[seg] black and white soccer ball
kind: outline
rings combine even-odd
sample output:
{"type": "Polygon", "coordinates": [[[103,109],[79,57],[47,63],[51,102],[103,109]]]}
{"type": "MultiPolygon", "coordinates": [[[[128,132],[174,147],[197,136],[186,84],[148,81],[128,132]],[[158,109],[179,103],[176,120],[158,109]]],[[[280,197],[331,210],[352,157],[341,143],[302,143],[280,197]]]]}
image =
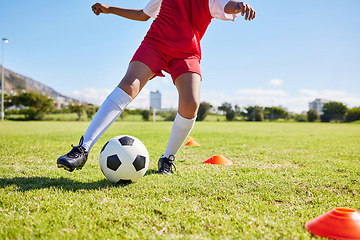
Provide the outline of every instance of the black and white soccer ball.
{"type": "Polygon", "coordinates": [[[121,182],[125,183],[130,182],[134,182],[138,181],[142,177],[143,177],[147,170],[149,165],[149,155],[147,150],[144,144],[140,140],[135,137],[127,135],[123,135],[112,138],[108,141],[103,147],[100,154],[99,160],[101,169],[106,178],[112,182],[117,183],[121,182]]]}

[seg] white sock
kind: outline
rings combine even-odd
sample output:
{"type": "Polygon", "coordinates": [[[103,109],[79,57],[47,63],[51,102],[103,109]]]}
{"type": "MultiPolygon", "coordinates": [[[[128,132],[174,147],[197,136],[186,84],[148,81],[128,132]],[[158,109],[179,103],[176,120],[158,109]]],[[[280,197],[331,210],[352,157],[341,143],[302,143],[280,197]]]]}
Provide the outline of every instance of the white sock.
{"type": "Polygon", "coordinates": [[[133,100],[129,95],[120,88],[116,87],[108,96],[98,110],[86,131],[84,135],[84,140],[82,145],[87,151],[91,151],[90,150],[95,143],[100,137],[111,125],[120,115],[124,110],[129,103],[133,100]]]}
{"type": "Polygon", "coordinates": [[[191,119],[187,119],[183,117],[178,113],[177,113],[176,117],[175,117],[171,132],[164,156],[168,158],[171,154],[175,156],[191,131],[193,127],[196,120],[196,118],[191,119]]]}

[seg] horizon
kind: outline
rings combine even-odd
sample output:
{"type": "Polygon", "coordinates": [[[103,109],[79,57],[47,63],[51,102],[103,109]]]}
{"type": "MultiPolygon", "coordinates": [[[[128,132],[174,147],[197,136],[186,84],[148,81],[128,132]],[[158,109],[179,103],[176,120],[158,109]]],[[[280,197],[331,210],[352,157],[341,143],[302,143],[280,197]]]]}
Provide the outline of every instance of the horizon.
{"type": "MultiPolygon", "coordinates": [[[[357,12],[360,2],[355,0],[344,0],[347,7],[347,14],[337,15],[332,11],[337,2],[321,0],[316,2],[308,1],[302,2],[307,8],[299,8],[297,3],[278,1],[252,1],[247,1],[257,12],[257,17],[251,23],[239,17],[235,22],[227,22],[214,19],[202,41],[203,58],[201,63],[203,80],[202,85],[201,102],[207,102],[214,106],[219,106],[225,102],[243,107],[250,106],[285,106],[289,112],[300,113],[308,110],[308,104],[317,98],[345,103],[349,108],[360,106],[360,56],[360,32],[357,30],[360,22],[360,16],[357,12]]],[[[31,1],[1,2],[0,7],[3,11],[0,17],[0,37],[10,40],[4,46],[4,67],[42,83],[62,94],[82,101],[100,105],[105,98],[120,81],[126,70],[128,63],[153,21],[141,22],[131,21],[112,15],[95,16],[91,10],[92,1],[74,2],[68,1],[56,2],[44,5],[40,0],[31,1]],[[17,9],[16,15],[11,9],[17,9]]],[[[164,78],[155,78],[148,83],[140,94],[129,106],[135,108],[149,105],[149,91],[158,91],[162,92],[164,108],[177,108],[177,92],[169,75],[164,78]]],[[[105,4],[128,8],[143,8],[148,1],[122,2],[108,0],[105,4]]]]}
{"type": "MultiPolygon", "coordinates": [[[[130,105],[126,108],[133,109],[148,109],[150,108],[150,93],[153,92],[158,92],[162,95],[161,91],[155,90],[157,91],[149,91],[148,94],[148,98],[146,93],[141,96],[139,101],[143,102],[142,103],[134,104],[131,107],[130,105]]],[[[29,77],[16,72],[10,69],[4,68],[6,72],[6,70],[21,76],[25,78],[31,79],[31,80],[39,83],[49,88],[57,93],[66,97],[70,97],[59,92],[58,92],[45,84],[38,81],[29,77]]],[[[255,106],[264,107],[262,108],[269,107],[278,107],[288,111],[288,109],[284,106],[280,105],[276,106],[266,106],[252,105],[248,105],[246,106],[239,106],[242,111],[246,108],[248,107],[255,106]]],[[[175,108],[171,107],[165,107],[167,108],[162,107],[162,108],[158,110],[172,110],[175,108]]],[[[211,107],[215,108],[219,107],[225,104],[229,103],[225,101],[219,105],[213,106],[211,107]]],[[[109,94],[111,90],[103,90],[104,92],[103,91],[105,97],[109,94]]],[[[321,98],[317,98],[310,102],[312,102],[319,99],[319,100],[328,101],[327,99],[321,98]]],[[[86,89],[84,90],[90,92],[92,91],[99,92],[98,90],[92,89],[86,89]]],[[[100,104],[96,104],[89,102],[85,102],[88,104],[93,104],[99,106],[100,106],[100,104]]],[[[83,102],[79,99],[74,98],[73,100],[79,101],[80,103],[83,102]]],[[[236,105],[231,104],[231,108],[232,106],[233,110],[236,105]]],[[[309,110],[309,109],[299,113],[301,114],[309,110]]],[[[290,114],[294,114],[294,112],[289,112],[290,114]]],[[[163,98],[162,97],[161,100],[161,104],[163,100],[163,98]]],[[[2,66],[0,63],[0,67],[2,68],[2,66]]],[[[5,76],[6,78],[6,73],[5,76]]]]}

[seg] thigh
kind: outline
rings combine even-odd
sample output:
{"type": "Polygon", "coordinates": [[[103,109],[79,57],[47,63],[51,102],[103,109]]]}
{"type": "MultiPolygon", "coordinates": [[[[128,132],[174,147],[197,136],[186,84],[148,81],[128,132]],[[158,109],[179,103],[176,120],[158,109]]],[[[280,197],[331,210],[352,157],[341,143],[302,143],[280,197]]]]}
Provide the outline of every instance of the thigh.
{"type": "Polygon", "coordinates": [[[175,79],[175,85],[177,88],[179,95],[179,102],[178,111],[181,116],[188,119],[195,118],[197,114],[198,107],[200,103],[201,76],[199,74],[192,72],[188,72],[181,75],[175,79]]]}
{"type": "Polygon", "coordinates": [[[135,61],[139,61],[147,65],[155,74],[155,76],[160,76],[164,77],[162,71],[165,67],[167,63],[166,61],[167,57],[159,51],[147,45],[141,44],[135,53],[131,61],[131,62],[135,61]]]}
{"type": "Polygon", "coordinates": [[[154,76],[154,72],[145,64],[141,62],[137,61],[132,61],[130,64],[124,77],[119,84],[118,87],[125,91],[128,95],[134,99],[149,80],[154,76]]]}
{"type": "Polygon", "coordinates": [[[187,58],[183,59],[175,58],[170,61],[168,65],[168,68],[171,75],[174,83],[175,83],[176,79],[181,75],[188,72],[196,73],[201,76],[200,64],[200,60],[198,57],[194,56],[190,56],[187,58]]]}

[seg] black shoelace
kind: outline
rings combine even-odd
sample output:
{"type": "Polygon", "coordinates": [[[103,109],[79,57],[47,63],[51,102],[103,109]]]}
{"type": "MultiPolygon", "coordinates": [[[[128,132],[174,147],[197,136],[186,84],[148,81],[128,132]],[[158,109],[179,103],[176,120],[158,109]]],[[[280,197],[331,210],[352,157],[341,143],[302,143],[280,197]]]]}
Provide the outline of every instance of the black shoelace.
{"type": "Polygon", "coordinates": [[[75,158],[79,157],[82,153],[83,155],[85,151],[83,147],[81,146],[76,146],[70,145],[73,147],[71,151],[66,155],[71,158],[75,158]]]}
{"type": "Polygon", "coordinates": [[[174,168],[176,172],[176,168],[173,162],[173,161],[166,159],[164,162],[164,168],[166,172],[170,172],[173,170],[171,169],[173,165],[174,168]]]}

